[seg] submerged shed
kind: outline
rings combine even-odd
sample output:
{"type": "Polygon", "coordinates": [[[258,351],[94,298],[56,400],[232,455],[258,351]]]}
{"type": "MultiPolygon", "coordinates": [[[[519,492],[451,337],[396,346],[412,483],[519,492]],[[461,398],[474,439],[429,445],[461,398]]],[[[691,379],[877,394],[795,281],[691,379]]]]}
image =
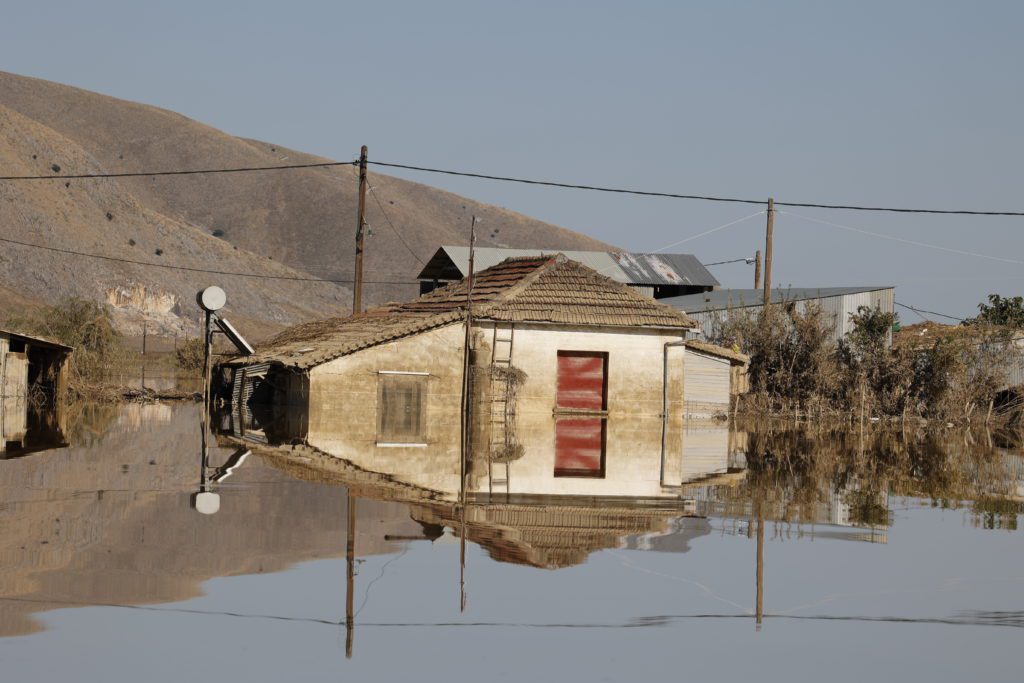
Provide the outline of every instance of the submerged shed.
{"type": "Polygon", "coordinates": [[[66,364],[72,349],[65,345],[38,337],[0,328],[0,412],[0,431],[2,435],[1,451],[6,451],[8,443],[21,444],[27,430],[29,396],[30,390],[41,398],[51,400],[63,391],[66,380],[66,364]]]}
{"type": "Polygon", "coordinates": [[[732,397],[747,391],[747,368],[749,364],[749,357],[737,351],[706,342],[690,339],[686,343],[686,358],[684,392],[685,412],[687,417],[698,418],[710,418],[728,415],[732,404],[732,397]]]}

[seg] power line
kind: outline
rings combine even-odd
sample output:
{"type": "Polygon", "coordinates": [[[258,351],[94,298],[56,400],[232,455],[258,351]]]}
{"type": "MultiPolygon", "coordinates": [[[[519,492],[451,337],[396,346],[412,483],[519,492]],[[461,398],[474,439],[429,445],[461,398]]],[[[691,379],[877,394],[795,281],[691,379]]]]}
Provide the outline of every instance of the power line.
{"type": "Polygon", "coordinates": [[[902,238],[825,220],[785,211],[778,211],[777,213],[791,216],[812,222],[862,234],[879,238],[955,254],[970,256],[1011,264],[1024,265],[1024,260],[1012,259],[986,254],[974,252],[902,238]]]}
{"type": "Polygon", "coordinates": [[[688,199],[723,202],[753,204],[765,204],[765,200],[758,200],[697,195],[692,195],[607,187],[528,179],[443,169],[377,161],[370,160],[368,163],[380,166],[457,176],[553,187],[645,196],[659,197],[679,199],[688,199]]]}
{"type": "Polygon", "coordinates": [[[919,314],[927,314],[940,317],[945,318],[959,322],[963,322],[964,319],[923,309],[918,308],[894,301],[895,305],[905,308],[919,314]]]}
{"type": "Polygon", "coordinates": [[[386,221],[402,244],[417,261],[424,267],[426,264],[407,243],[399,230],[394,225],[388,216],[381,201],[378,197],[373,186],[369,185],[370,193],[373,197],[386,221]]]}
{"type": "MultiPolygon", "coordinates": [[[[553,187],[645,196],[762,205],[767,205],[767,200],[701,195],[681,194],[549,181],[495,175],[385,162],[370,160],[370,164],[394,168],[457,176],[553,187]]],[[[1015,216],[1024,216],[1024,211],[947,210],[943,209],[900,208],[799,202],[774,201],[775,206],[879,212],[912,213],[954,215],[1015,216]]]]}
{"type": "Polygon", "coordinates": [[[343,166],[352,166],[355,162],[319,162],[316,163],[264,166],[184,170],[108,173],[23,176],[0,176],[0,181],[89,179],[144,177],[159,176],[172,176],[210,174],[222,174],[319,168],[343,166]]]}
{"type": "MultiPolygon", "coordinates": [[[[102,260],[136,265],[192,272],[261,279],[342,284],[350,284],[354,281],[350,279],[335,279],[315,278],[296,276],[282,276],[208,269],[179,265],[148,262],[77,251],[24,242],[0,237],[0,242],[65,254],[102,260]]],[[[417,280],[366,280],[365,282],[375,284],[406,284],[410,285],[419,284],[417,280]]]]}
{"type": "MultiPolygon", "coordinates": [[[[370,160],[368,163],[384,167],[540,186],[593,191],[640,196],[760,205],[767,205],[767,200],[706,195],[673,193],[541,180],[454,170],[370,160]]],[[[21,181],[146,177],[274,171],[356,165],[357,162],[322,162],[316,163],[268,166],[164,171],[22,176],[0,176],[0,181],[21,181]]],[[[1010,211],[914,208],[799,202],[776,201],[774,205],[802,208],[816,208],[834,210],[947,215],[1001,216],[1024,217],[1024,211],[1010,211]]]]}

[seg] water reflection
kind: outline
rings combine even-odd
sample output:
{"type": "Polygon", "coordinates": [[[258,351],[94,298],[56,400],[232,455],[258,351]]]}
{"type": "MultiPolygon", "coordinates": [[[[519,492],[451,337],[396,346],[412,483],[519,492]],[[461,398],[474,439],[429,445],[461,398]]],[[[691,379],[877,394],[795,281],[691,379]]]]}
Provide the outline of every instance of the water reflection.
{"type": "MultiPolygon", "coordinates": [[[[418,542],[471,542],[497,562],[553,570],[581,566],[597,552],[627,550],[679,555],[708,550],[711,537],[728,536],[752,542],[742,561],[755,596],[747,617],[759,626],[773,615],[766,569],[779,556],[765,550],[771,541],[800,539],[888,542],[899,499],[919,500],[944,509],[962,509],[978,531],[1016,531],[1024,494],[1024,459],[1017,434],[952,431],[944,435],[876,429],[867,433],[765,424],[732,425],[722,422],[666,424],[657,418],[604,419],[602,476],[561,476],[557,416],[520,414],[516,448],[496,458],[472,449],[463,485],[458,435],[436,425],[425,445],[381,445],[373,427],[308,415],[254,411],[216,416],[217,436],[206,433],[197,406],[156,404],[80,409],[64,419],[63,438],[71,444],[0,462],[0,635],[26,634],[42,628],[34,613],[75,605],[136,605],[184,600],[201,594],[201,584],[213,577],[281,571],[307,559],[346,557],[345,615],[333,622],[344,631],[346,654],[355,653],[358,621],[354,595],[372,583],[359,577],[360,558],[398,551],[418,542]]],[[[459,583],[458,607],[465,610],[475,571],[461,552],[459,566],[451,565],[451,581],[459,583]]],[[[1012,609],[949,617],[957,623],[1019,624],[1012,609]]]]}
{"type": "MultiPolygon", "coordinates": [[[[280,571],[298,562],[342,555],[346,528],[347,492],[330,485],[295,480],[257,455],[242,459],[237,448],[210,447],[207,467],[200,473],[202,447],[198,407],[192,405],[134,404],[85,411],[71,430],[72,446],[0,462],[0,636],[36,632],[42,625],[31,614],[67,605],[126,605],[184,600],[201,594],[201,584],[212,577],[280,571]],[[198,515],[191,502],[205,475],[206,484],[223,496],[218,513],[211,516],[198,515]]],[[[361,501],[359,511],[363,518],[358,546],[360,556],[394,552],[401,546],[386,539],[387,535],[410,535],[418,529],[402,505],[380,501],[361,501]]]]}

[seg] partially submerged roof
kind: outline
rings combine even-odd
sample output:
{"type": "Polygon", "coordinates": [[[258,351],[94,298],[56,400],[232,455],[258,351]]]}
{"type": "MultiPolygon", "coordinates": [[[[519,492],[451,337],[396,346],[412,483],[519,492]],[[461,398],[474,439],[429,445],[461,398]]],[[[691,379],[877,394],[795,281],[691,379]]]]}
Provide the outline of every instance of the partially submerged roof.
{"type": "MultiPolygon", "coordinates": [[[[696,323],[685,315],[563,256],[510,258],[476,275],[473,282],[472,301],[474,319],[516,322],[529,322],[625,328],[650,328],[683,330],[696,327],[696,323]]],[[[463,280],[429,293],[411,302],[387,305],[345,318],[334,318],[298,325],[282,332],[251,356],[234,361],[239,364],[275,362],[303,369],[312,367],[359,350],[459,321],[464,318],[467,299],[468,280],[463,280]]]]}
{"type": "MultiPolygon", "coordinates": [[[[759,306],[763,305],[763,289],[720,289],[715,291],[665,298],[660,301],[679,310],[690,312],[710,311],[759,306]]],[[[892,286],[864,286],[860,287],[780,288],[771,291],[771,300],[773,304],[825,298],[892,289],[892,286]]]]}
{"type": "Polygon", "coordinates": [[[697,340],[686,340],[685,344],[686,348],[705,354],[726,359],[735,364],[749,364],[750,360],[749,356],[737,351],[705,341],[697,340]]]}
{"type": "Polygon", "coordinates": [[[72,351],[73,347],[51,340],[37,336],[6,329],[0,329],[0,336],[18,339],[35,345],[68,352],[72,351]]]}
{"type": "MultiPolygon", "coordinates": [[[[617,282],[634,285],[685,285],[715,287],[721,285],[694,255],[688,254],[649,254],[618,252],[584,251],[549,249],[478,248],[474,250],[474,270],[479,273],[509,258],[550,256],[561,253],[572,260],[587,266],[617,282]]],[[[459,246],[441,246],[419,274],[418,279],[448,281],[461,279],[469,273],[469,248],[459,246]]]]}

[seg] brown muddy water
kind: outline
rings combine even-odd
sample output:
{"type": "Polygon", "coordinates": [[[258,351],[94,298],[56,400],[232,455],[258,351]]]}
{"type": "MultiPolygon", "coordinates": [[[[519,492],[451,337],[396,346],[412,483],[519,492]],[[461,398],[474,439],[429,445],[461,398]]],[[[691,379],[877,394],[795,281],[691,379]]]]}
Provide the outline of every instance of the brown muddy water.
{"type": "Polygon", "coordinates": [[[54,420],[29,420],[32,448],[4,447],[0,460],[0,681],[447,681],[463,678],[518,681],[809,680],[1020,681],[1019,647],[1024,637],[1024,544],[1018,527],[1024,507],[1024,452],[1014,436],[981,432],[911,433],[692,423],[671,434],[662,453],[660,423],[566,424],[502,462],[470,462],[464,506],[453,444],[353,447],[340,425],[301,440],[217,419],[204,440],[197,405],[154,404],[88,407],[54,420]],[[601,444],[592,459],[588,442],[601,444]]]}

